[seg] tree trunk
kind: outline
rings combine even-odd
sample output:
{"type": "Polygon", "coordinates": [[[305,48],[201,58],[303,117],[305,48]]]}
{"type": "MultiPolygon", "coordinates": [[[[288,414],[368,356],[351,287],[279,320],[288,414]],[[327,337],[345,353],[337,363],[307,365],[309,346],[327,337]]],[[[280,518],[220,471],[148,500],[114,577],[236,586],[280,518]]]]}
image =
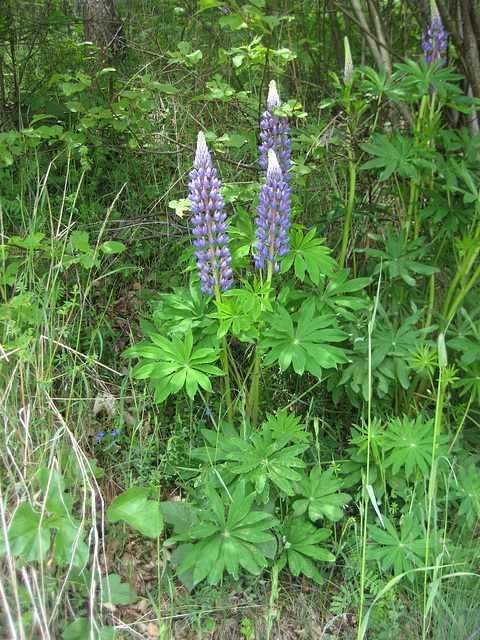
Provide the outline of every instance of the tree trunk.
{"type": "MultiPolygon", "coordinates": [[[[451,38],[457,52],[460,71],[465,75],[468,85],[466,89],[469,94],[480,98],[480,42],[478,37],[480,33],[480,14],[477,0],[460,0],[457,6],[458,12],[458,20],[455,26],[452,16],[443,0],[436,0],[437,7],[446,30],[451,38]]],[[[464,117],[471,136],[475,136],[480,129],[479,113],[475,112],[464,117]]]]}
{"type": "Polygon", "coordinates": [[[115,0],[80,0],[80,6],[82,10],[85,39],[92,42],[103,51],[110,51],[114,57],[121,54],[125,48],[126,42],[123,25],[115,0]]]}
{"type": "Polygon", "coordinates": [[[327,0],[326,11],[329,17],[332,36],[334,49],[337,65],[337,71],[340,76],[343,72],[345,62],[344,57],[344,43],[337,15],[337,11],[330,0],[327,0]]]}

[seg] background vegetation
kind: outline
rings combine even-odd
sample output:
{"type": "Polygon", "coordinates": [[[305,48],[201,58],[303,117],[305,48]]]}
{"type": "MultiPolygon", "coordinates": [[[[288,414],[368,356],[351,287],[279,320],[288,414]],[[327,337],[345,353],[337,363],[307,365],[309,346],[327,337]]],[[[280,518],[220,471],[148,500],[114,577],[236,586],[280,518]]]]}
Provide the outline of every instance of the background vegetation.
{"type": "Polygon", "coordinates": [[[0,17],[0,405],[2,417],[0,436],[0,636],[11,638],[363,638],[476,638],[480,632],[478,573],[480,338],[480,208],[478,144],[480,13],[476,0],[439,0],[437,7],[449,41],[437,60],[426,60],[433,8],[426,2],[250,0],[249,4],[216,1],[84,0],[4,0],[0,17]],[[277,275],[262,278],[252,261],[256,208],[264,176],[258,162],[260,124],[272,78],[283,102],[273,115],[290,120],[292,144],[290,249],[277,275]],[[201,295],[191,243],[189,177],[200,130],[204,134],[223,185],[235,279],[234,289],[218,298],[201,295]],[[345,35],[351,49],[353,69],[343,47],[345,35]]]}

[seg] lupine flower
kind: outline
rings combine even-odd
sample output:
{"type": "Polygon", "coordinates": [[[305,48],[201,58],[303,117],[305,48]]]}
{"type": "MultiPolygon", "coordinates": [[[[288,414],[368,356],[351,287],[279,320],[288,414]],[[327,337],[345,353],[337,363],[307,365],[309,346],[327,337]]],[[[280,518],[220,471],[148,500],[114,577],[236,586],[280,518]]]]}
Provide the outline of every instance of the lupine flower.
{"type": "Polygon", "coordinates": [[[119,435],[120,431],[117,427],[116,429],[115,429],[111,432],[111,436],[112,438],[116,438],[119,435]]]}
{"type": "Polygon", "coordinates": [[[291,238],[287,235],[290,227],[291,200],[289,199],[290,189],[283,176],[275,151],[271,148],[268,153],[268,167],[266,173],[266,182],[262,185],[257,208],[258,215],[256,219],[257,228],[255,232],[258,241],[253,245],[258,253],[254,255],[255,266],[260,269],[264,269],[266,261],[273,263],[273,268],[276,273],[280,270],[280,258],[290,251],[288,244],[291,238]]]}
{"type": "MultiPolygon", "coordinates": [[[[424,58],[428,66],[431,66],[441,58],[441,52],[446,50],[448,46],[448,35],[445,31],[437,8],[433,0],[431,0],[431,22],[430,27],[427,32],[427,39],[422,45],[422,49],[424,52],[424,58]]],[[[443,59],[438,68],[442,68],[447,62],[443,59]]]]}
{"type": "Polygon", "coordinates": [[[344,38],[345,58],[344,76],[343,80],[345,85],[351,85],[353,81],[353,76],[354,70],[350,47],[348,38],[346,37],[344,38]]]}
{"type": "Polygon", "coordinates": [[[259,161],[260,167],[264,169],[264,174],[266,182],[261,188],[260,203],[257,208],[258,216],[256,220],[257,227],[256,232],[257,241],[254,246],[258,253],[254,255],[255,266],[260,269],[265,269],[265,259],[274,264],[274,272],[279,272],[281,257],[290,251],[288,245],[290,239],[287,234],[290,227],[291,196],[291,189],[289,183],[292,177],[290,172],[291,164],[291,141],[289,135],[290,128],[287,117],[280,117],[274,113],[274,107],[279,107],[281,103],[275,81],[270,81],[267,102],[267,110],[263,113],[260,136],[262,143],[259,147],[260,156],[259,161]]]}
{"type": "Polygon", "coordinates": [[[194,227],[192,233],[194,237],[193,243],[196,248],[195,255],[197,259],[198,276],[202,282],[201,292],[214,295],[217,284],[224,293],[233,285],[231,262],[231,255],[227,245],[229,238],[227,234],[228,226],[225,222],[226,216],[223,210],[224,202],[219,190],[222,182],[217,178],[217,173],[212,164],[212,159],[207,147],[204,134],[199,132],[195,159],[193,164],[194,168],[189,174],[191,180],[189,184],[191,205],[190,209],[192,214],[191,221],[194,227]]]}
{"type": "Polygon", "coordinates": [[[289,183],[291,179],[290,168],[291,170],[291,163],[290,159],[291,153],[291,141],[289,135],[290,128],[287,117],[280,117],[274,114],[274,106],[280,107],[281,103],[275,81],[271,80],[269,87],[269,91],[267,99],[267,109],[263,114],[261,122],[261,129],[260,136],[262,143],[259,147],[260,156],[259,163],[264,172],[265,178],[268,164],[268,153],[269,149],[273,149],[276,155],[285,182],[289,183]]]}
{"type": "Polygon", "coordinates": [[[104,437],[105,435],[106,434],[102,431],[97,434],[96,439],[97,441],[101,441],[104,437]]]}

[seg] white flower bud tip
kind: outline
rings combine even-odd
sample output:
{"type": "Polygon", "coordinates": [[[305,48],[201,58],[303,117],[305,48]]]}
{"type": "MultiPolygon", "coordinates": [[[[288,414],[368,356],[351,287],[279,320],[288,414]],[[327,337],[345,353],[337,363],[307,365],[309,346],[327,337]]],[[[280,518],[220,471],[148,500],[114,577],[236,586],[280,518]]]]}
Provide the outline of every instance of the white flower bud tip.
{"type": "Polygon", "coordinates": [[[269,91],[267,99],[267,106],[270,110],[275,106],[280,106],[281,104],[280,98],[277,90],[275,81],[273,79],[269,85],[269,91]]]}

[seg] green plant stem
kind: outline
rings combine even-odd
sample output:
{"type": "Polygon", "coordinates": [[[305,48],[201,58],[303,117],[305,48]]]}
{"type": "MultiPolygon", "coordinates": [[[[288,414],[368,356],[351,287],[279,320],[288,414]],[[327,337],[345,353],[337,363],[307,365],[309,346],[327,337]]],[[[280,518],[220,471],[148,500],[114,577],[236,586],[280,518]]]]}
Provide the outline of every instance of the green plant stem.
{"type": "Polygon", "coordinates": [[[381,277],[382,273],[380,273],[375,303],[371,321],[368,326],[368,391],[367,414],[367,455],[365,481],[362,486],[362,496],[363,504],[362,541],[361,573],[360,580],[360,601],[357,640],[362,640],[363,636],[362,627],[362,621],[365,597],[364,593],[365,583],[365,575],[367,532],[368,498],[365,491],[369,483],[370,452],[372,436],[371,421],[371,412],[372,408],[371,404],[372,394],[372,361],[371,336],[373,332],[380,296],[381,277]]]}
{"type": "Polygon", "coordinates": [[[426,319],[424,327],[426,329],[430,326],[432,318],[433,308],[434,310],[435,292],[435,276],[436,275],[432,274],[429,279],[429,299],[428,310],[426,319]]]}
{"type": "Polygon", "coordinates": [[[456,285],[462,276],[466,276],[471,268],[473,261],[480,251],[480,247],[472,257],[466,269],[461,271],[458,271],[450,286],[444,306],[442,315],[449,321],[450,321],[461,303],[467,294],[480,276],[480,264],[477,268],[467,284],[463,286],[461,291],[459,292],[450,307],[450,302],[454,292],[456,285]]]}
{"type": "MultiPolygon", "coordinates": [[[[405,243],[408,243],[409,230],[413,219],[416,219],[416,207],[415,205],[418,192],[418,184],[416,180],[412,180],[410,184],[410,192],[408,208],[404,227],[406,230],[405,243]]],[[[428,96],[424,95],[421,100],[418,116],[416,120],[414,131],[414,138],[417,139],[421,131],[422,125],[424,120],[428,102],[428,96]]]]}
{"type": "MultiPolygon", "coordinates": [[[[252,379],[250,389],[247,405],[247,418],[250,419],[252,426],[256,426],[258,419],[259,389],[259,383],[261,363],[257,345],[255,352],[254,366],[252,375],[252,379]]],[[[269,261],[268,265],[267,278],[266,282],[270,286],[273,275],[273,263],[269,261]]],[[[260,321],[258,329],[260,330],[264,323],[263,321],[260,321]]],[[[269,293],[268,291],[265,295],[265,301],[268,301],[269,293]]],[[[263,311],[264,305],[263,304],[262,309],[263,311]]]]}
{"type": "Polygon", "coordinates": [[[349,185],[349,192],[347,206],[345,214],[344,226],[343,230],[341,252],[339,262],[340,268],[344,268],[347,249],[348,245],[349,235],[351,235],[352,247],[352,251],[354,251],[354,244],[353,231],[351,234],[351,224],[354,202],[356,186],[356,172],[357,166],[351,146],[352,135],[349,129],[349,147],[348,151],[349,161],[349,174],[350,178],[349,185]]]}
{"type": "MultiPolygon", "coordinates": [[[[231,392],[229,369],[228,346],[226,336],[222,336],[222,354],[221,359],[224,372],[224,380],[226,399],[228,420],[231,426],[233,426],[233,408],[231,392]]],[[[218,304],[220,305],[221,301],[221,297],[217,275],[215,272],[215,297],[218,304]]]]}
{"type": "MultiPolygon", "coordinates": [[[[443,382],[443,366],[439,366],[439,372],[438,389],[435,413],[434,428],[434,435],[432,447],[432,455],[428,494],[428,510],[426,539],[425,562],[425,568],[428,567],[429,546],[434,497],[436,489],[436,460],[437,438],[440,434],[445,390],[445,386],[443,382]]],[[[426,640],[427,634],[427,616],[426,614],[427,608],[428,574],[425,570],[424,577],[424,588],[423,599],[424,613],[422,627],[422,640],[426,640]]]]}

